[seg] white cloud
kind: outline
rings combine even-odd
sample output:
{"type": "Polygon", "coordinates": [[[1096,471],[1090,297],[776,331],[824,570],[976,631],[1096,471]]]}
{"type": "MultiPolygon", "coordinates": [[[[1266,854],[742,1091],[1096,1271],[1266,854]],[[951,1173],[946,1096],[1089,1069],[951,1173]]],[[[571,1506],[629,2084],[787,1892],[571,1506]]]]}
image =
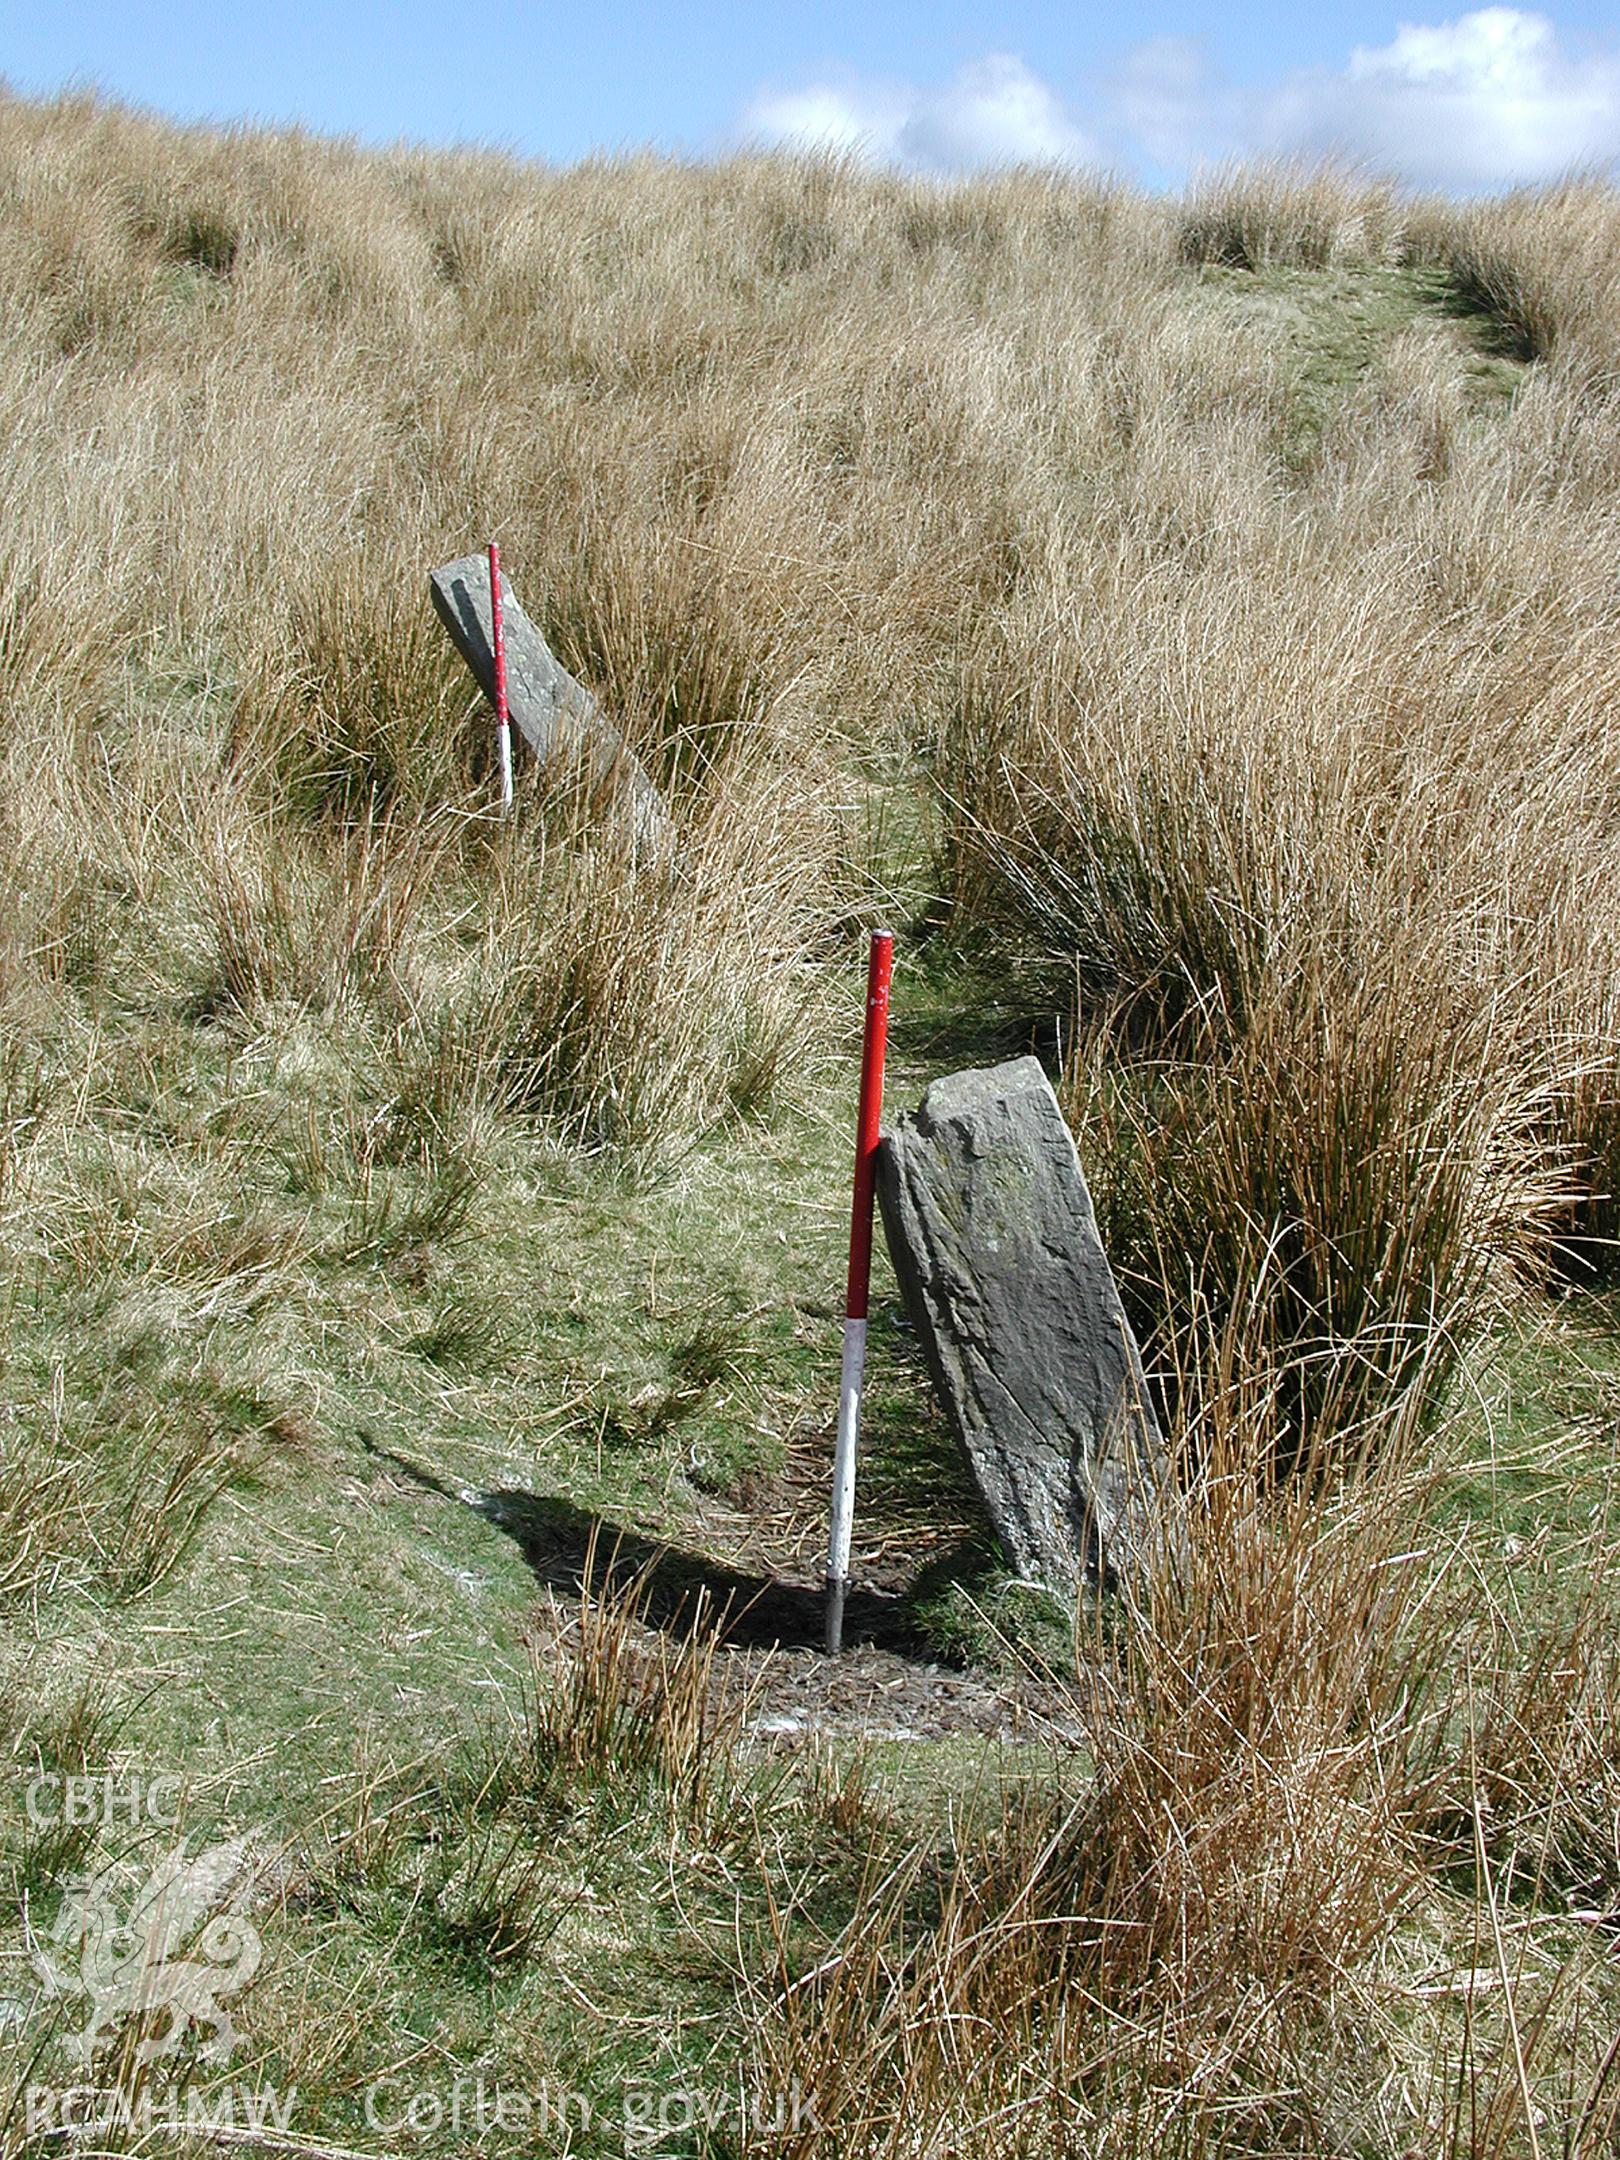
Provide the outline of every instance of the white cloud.
{"type": "Polygon", "coordinates": [[[1015,163],[1086,164],[1100,161],[1096,144],[1074,120],[1057,94],[1013,55],[994,54],[964,67],[942,87],[869,83],[856,78],[819,83],[798,91],[760,93],[743,118],[742,133],[752,141],[832,148],[914,170],[944,173],[1015,163]]]}
{"type": "Polygon", "coordinates": [[[745,139],[773,146],[802,147],[854,153],[882,162],[891,160],[907,116],[906,95],[852,79],[844,84],[821,83],[797,92],[760,92],[744,115],[741,131],[745,139]]]}
{"type": "Polygon", "coordinates": [[[1131,48],[1099,88],[1087,115],[1011,54],[993,54],[964,68],[942,87],[872,82],[853,75],[792,91],[760,93],[743,119],[744,136],[768,143],[817,144],[914,170],[945,173],[1016,162],[1098,165],[1145,161],[1172,177],[1203,161],[1254,155],[1338,155],[1422,185],[1472,190],[1551,178],[1572,167],[1620,160],[1620,44],[1570,48],[1546,14],[1493,4],[1435,23],[1404,23],[1386,45],[1355,47],[1341,68],[1298,69],[1260,86],[1237,86],[1193,40],[1160,36],[1131,48]]]}
{"type": "Polygon", "coordinates": [[[1388,47],[1353,51],[1343,82],[1344,99],[1365,150],[1419,179],[1456,179],[1466,185],[1552,177],[1574,164],[1610,159],[1620,152],[1620,62],[1613,54],[1567,57],[1548,18],[1505,7],[1491,7],[1435,27],[1403,25],[1388,47]]]}
{"type": "Polygon", "coordinates": [[[1203,47],[1193,40],[1165,35],[1132,48],[1115,72],[1107,89],[1112,122],[1129,144],[1145,152],[1155,164],[1171,172],[1196,162],[1240,153],[1245,126],[1241,94],[1222,82],[1203,47]]]}
{"type": "Polygon", "coordinates": [[[1402,24],[1388,45],[1354,48],[1342,70],[1298,70],[1259,90],[1237,90],[1222,82],[1198,48],[1170,39],[1136,48],[1115,80],[1114,101],[1121,124],[1161,163],[1178,165],[1236,154],[1343,155],[1421,184],[1468,189],[1548,179],[1577,164],[1606,162],[1620,154],[1620,57],[1614,50],[1567,53],[1550,18],[1510,7],[1493,5],[1437,24],[1402,24]]]}

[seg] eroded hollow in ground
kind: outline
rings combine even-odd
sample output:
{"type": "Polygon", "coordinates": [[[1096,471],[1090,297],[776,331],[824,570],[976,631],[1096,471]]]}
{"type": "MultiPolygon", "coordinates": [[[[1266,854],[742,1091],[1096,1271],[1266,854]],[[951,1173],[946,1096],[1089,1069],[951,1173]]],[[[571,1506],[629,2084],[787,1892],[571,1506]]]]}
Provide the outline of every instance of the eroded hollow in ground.
{"type": "Polygon", "coordinates": [[[417,1462],[376,1449],[419,1490],[471,1510],[516,1543],[546,1595],[527,1633],[542,1658],[567,1656],[584,1597],[622,1599],[633,1605],[632,1631],[649,1643],[715,1635],[709,1685],[741,1701],[744,1729],[762,1741],[788,1746],[818,1733],[886,1740],[928,1740],[970,1735],[1023,1742],[1071,1736],[1072,1710],[1060,1681],[1032,1670],[1004,1671],[946,1658],[925,1638],[914,1617],[918,1598],[950,1575],[965,1542],[959,1525],[939,1529],[928,1539],[881,1547],[866,1556],[862,1580],[851,1587],[845,1606],[845,1651],[831,1658],[823,1650],[824,1611],[821,1584],[811,1570],[822,1526],[798,1511],[735,1518],[748,1567],[634,1532],[568,1500],[515,1487],[457,1489],[417,1462]]]}

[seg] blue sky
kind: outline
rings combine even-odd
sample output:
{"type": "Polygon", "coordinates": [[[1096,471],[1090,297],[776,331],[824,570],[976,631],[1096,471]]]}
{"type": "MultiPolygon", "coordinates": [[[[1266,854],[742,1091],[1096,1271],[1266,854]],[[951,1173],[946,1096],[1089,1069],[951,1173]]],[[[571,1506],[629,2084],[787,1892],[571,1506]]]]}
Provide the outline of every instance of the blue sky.
{"type": "Polygon", "coordinates": [[[290,121],[371,141],[488,142],[558,162],[644,144],[707,155],[746,141],[822,140],[916,170],[949,171],[1020,159],[1108,165],[1154,182],[1178,182],[1202,162],[1232,155],[1340,152],[1424,185],[1472,190],[1620,158],[1620,18],[1615,5],[1572,0],[1552,13],[1520,8],[1255,7],[1245,16],[1193,0],[1130,18],[1118,9],[1042,0],[990,9],[953,0],[781,0],[775,5],[537,4],[537,0],[481,0],[455,11],[427,0],[288,0],[267,8],[261,0],[65,0],[53,7],[0,0],[0,75],[22,95],[85,84],[182,118],[290,121]]]}

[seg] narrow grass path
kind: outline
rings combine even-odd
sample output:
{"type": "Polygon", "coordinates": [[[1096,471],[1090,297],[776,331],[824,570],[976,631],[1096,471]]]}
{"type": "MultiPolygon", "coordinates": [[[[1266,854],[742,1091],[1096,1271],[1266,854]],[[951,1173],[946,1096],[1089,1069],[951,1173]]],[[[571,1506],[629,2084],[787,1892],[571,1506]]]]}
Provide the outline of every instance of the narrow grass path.
{"type": "Polygon", "coordinates": [[[1283,438],[1285,459],[1296,473],[1311,469],[1329,424],[1402,338],[1423,340],[1439,370],[1454,366],[1460,374],[1465,411],[1481,418],[1500,413],[1525,377],[1526,365],[1508,349],[1499,325],[1462,296],[1439,270],[1420,266],[1390,267],[1363,264],[1320,269],[1278,265],[1252,270],[1205,265],[1191,279],[1194,291],[1222,318],[1259,332],[1272,348],[1290,384],[1290,410],[1283,438]]]}

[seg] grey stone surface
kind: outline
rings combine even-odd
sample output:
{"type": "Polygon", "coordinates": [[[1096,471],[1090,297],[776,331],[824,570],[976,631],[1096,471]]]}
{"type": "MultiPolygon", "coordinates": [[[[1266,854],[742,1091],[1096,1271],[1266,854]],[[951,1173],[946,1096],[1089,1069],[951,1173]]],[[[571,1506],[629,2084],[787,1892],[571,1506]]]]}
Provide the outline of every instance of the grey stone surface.
{"type": "Polygon", "coordinates": [[[884,1227],[908,1312],[921,1337],[938,1390],[966,1448],[998,1534],[1018,1572],[1067,1594],[1085,1574],[1131,1578],[1158,1552],[1170,1505],[1164,1445],[1148,1400],[1140,1359],[1097,1228],[1074,1142],[1038,1060],[1031,1057],[947,1077],[930,1085],[919,1110],[894,1124],[879,1151],[877,1182],[884,1227]]]}
{"type": "MultiPolygon", "coordinates": [[[[627,823],[638,849],[659,853],[673,846],[673,826],[659,791],[586,687],[561,666],[520,606],[502,570],[502,604],[509,715],[538,758],[579,757],[627,823]]],[[[430,571],[429,582],[434,606],[491,705],[495,694],[489,563],[487,553],[474,553],[430,571]]]]}

